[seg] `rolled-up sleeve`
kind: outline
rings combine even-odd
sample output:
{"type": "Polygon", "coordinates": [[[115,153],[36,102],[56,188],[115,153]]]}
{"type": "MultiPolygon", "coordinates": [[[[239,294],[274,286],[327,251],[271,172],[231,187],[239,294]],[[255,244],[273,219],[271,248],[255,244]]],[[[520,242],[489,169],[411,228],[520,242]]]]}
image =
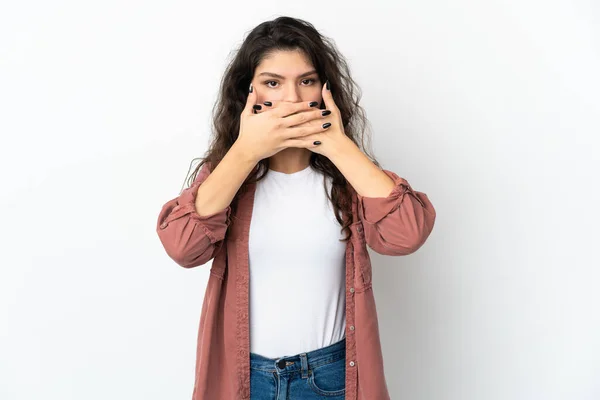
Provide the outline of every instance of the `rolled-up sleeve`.
{"type": "Polygon", "coordinates": [[[364,227],[365,241],[376,252],[386,255],[407,255],[413,253],[421,247],[429,236],[435,224],[436,212],[427,195],[421,192],[413,190],[411,186],[406,179],[402,178],[395,173],[384,169],[385,173],[394,180],[395,186],[387,197],[364,197],[357,193],[358,203],[358,213],[364,227]]]}
{"type": "Polygon", "coordinates": [[[185,268],[197,267],[204,264],[213,258],[222,245],[230,222],[231,206],[213,214],[201,216],[197,212],[195,206],[196,197],[198,189],[210,173],[210,164],[206,163],[202,167],[192,185],[181,192],[179,196],[170,200],[163,205],[158,217],[156,229],[161,242],[166,252],[176,263],[185,268]]]}

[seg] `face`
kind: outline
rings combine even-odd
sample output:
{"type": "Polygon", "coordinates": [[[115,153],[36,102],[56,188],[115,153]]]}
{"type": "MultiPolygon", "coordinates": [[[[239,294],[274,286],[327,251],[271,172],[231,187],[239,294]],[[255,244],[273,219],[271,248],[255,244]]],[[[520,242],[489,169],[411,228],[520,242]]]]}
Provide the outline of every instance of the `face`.
{"type": "Polygon", "coordinates": [[[290,102],[311,101],[316,101],[321,103],[322,99],[321,93],[322,86],[317,73],[313,66],[300,51],[277,51],[261,62],[256,69],[254,76],[252,80],[252,84],[257,93],[257,104],[261,104],[265,101],[271,101],[276,108],[276,103],[284,101],[290,102]]]}

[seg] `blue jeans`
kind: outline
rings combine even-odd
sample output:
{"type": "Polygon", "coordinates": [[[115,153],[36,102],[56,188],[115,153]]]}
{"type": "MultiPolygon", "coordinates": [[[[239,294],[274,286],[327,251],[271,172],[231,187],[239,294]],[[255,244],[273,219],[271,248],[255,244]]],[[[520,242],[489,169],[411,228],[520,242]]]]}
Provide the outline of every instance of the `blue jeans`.
{"type": "Polygon", "coordinates": [[[345,399],[345,371],[346,365],[345,357],[346,341],[345,338],[331,345],[305,353],[277,358],[269,358],[250,352],[250,400],[309,400],[320,399],[341,400],[345,399]]]}

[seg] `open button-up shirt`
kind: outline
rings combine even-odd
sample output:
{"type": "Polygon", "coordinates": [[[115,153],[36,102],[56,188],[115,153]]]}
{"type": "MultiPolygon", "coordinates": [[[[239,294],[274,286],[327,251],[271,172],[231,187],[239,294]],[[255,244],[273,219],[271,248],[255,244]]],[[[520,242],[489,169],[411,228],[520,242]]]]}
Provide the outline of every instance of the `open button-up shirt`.
{"type": "MultiPolygon", "coordinates": [[[[199,216],[195,207],[196,194],[199,187],[210,173],[210,164],[206,162],[202,167],[192,185],[175,198],[164,204],[159,214],[156,229],[166,253],[179,265],[185,268],[198,267],[213,259],[201,311],[197,345],[195,376],[192,400],[250,400],[249,284],[248,240],[256,183],[247,184],[247,190],[240,190],[237,210],[233,214],[230,206],[212,215],[199,216]]],[[[395,187],[387,197],[363,197],[351,188],[353,221],[350,226],[351,237],[346,246],[346,359],[345,400],[386,400],[390,398],[385,378],[376,307],[371,283],[372,271],[367,245],[379,254],[398,256],[411,254],[421,247],[433,229],[436,213],[426,194],[413,190],[408,182],[393,172],[382,169],[395,183],[395,187]]]]}

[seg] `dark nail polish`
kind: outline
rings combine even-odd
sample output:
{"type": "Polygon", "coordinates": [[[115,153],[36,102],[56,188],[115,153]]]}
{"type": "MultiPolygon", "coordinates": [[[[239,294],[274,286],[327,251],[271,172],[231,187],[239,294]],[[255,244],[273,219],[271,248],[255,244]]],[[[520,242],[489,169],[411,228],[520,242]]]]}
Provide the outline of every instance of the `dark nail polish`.
{"type": "Polygon", "coordinates": [[[253,87],[252,83],[250,83],[249,88],[249,93],[252,93],[253,91],[253,87]]]}
{"type": "Polygon", "coordinates": [[[330,90],[330,84],[328,79],[326,82],[326,89],[329,90],[330,90]]]}
{"type": "Polygon", "coordinates": [[[268,106],[272,106],[272,102],[268,101],[266,101],[265,100],[264,105],[268,106]]]}
{"type": "Polygon", "coordinates": [[[331,112],[330,110],[323,110],[321,114],[323,115],[321,116],[326,116],[332,113],[331,112]]]}
{"type": "Polygon", "coordinates": [[[255,110],[261,110],[262,108],[262,106],[260,105],[254,105],[253,108],[255,110]]]}
{"type": "Polygon", "coordinates": [[[331,123],[327,122],[326,124],[325,122],[322,126],[324,129],[330,127],[331,125],[331,123]]]}
{"type": "Polygon", "coordinates": [[[314,141],[313,144],[315,145],[319,145],[322,143],[319,141],[314,141]]]}
{"type": "Polygon", "coordinates": [[[310,107],[314,107],[318,105],[319,103],[315,101],[313,101],[309,103],[309,105],[310,107]]]}

